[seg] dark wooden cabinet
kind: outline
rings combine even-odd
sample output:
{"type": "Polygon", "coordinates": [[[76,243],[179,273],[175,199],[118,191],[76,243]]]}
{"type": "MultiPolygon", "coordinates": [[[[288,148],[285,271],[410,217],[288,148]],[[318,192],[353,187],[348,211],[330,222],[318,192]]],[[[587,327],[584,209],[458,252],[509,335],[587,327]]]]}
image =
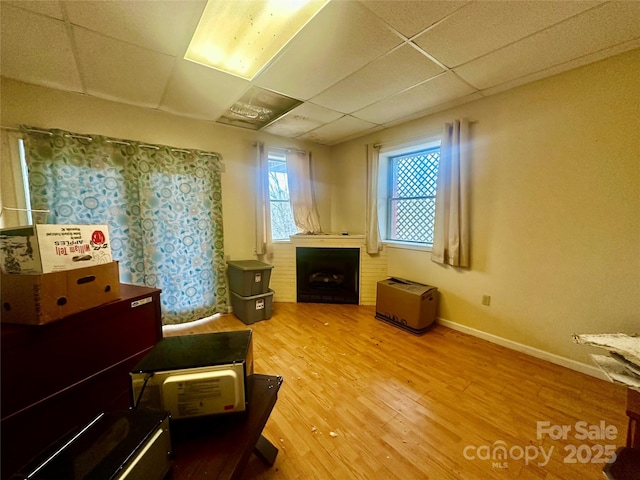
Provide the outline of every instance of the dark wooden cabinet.
{"type": "Polygon", "coordinates": [[[122,284],[121,299],[65,318],[49,324],[37,326],[1,324],[1,417],[0,428],[2,479],[8,478],[24,464],[60,437],[85,424],[101,411],[128,408],[130,404],[130,390],[129,371],[162,336],[160,316],[160,290],[151,288],[122,284]]]}
{"type": "Polygon", "coordinates": [[[629,418],[628,425],[627,439],[626,446],[631,448],[640,449],[640,391],[628,388],[627,393],[627,406],[626,413],[629,418]]]}

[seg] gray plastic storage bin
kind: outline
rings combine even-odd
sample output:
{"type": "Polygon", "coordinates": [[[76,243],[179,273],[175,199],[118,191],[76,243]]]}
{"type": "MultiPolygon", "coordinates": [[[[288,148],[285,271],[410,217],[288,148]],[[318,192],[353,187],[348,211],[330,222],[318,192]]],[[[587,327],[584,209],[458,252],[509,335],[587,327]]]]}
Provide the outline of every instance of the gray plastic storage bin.
{"type": "Polygon", "coordinates": [[[228,274],[230,290],[242,297],[264,294],[269,292],[269,284],[271,273],[273,266],[256,260],[240,260],[238,261],[228,261],[228,274]]]}
{"type": "Polygon", "coordinates": [[[269,289],[269,292],[263,294],[250,296],[241,296],[232,291],[231,294],[231,302],[234,314],[246,324],[252,324],[259,321],[271,318],[273,297],[274,291],[269,289]]]}

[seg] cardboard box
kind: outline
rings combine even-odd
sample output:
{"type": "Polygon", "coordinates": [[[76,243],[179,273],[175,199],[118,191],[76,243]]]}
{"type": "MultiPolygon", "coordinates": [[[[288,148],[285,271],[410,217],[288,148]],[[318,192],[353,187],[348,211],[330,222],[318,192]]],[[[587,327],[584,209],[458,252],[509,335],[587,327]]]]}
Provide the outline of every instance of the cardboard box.
{"type": "Polygon", "coordinates": [[[49,323],[67,316],[120,298],[120,287],[118,263],[114,261],[106,264],[46,274],[0,274],[0,322],[39,325],[49,323]]]}
{"type": "Polygon", "coordinates": [[[54,272],[80,268],[112,262],[108,225],[83,225],[41,224],[12,228],[0,229],[0,271],[9,274],[40,273],[44,274],[54,272]]]}
{"type": "Polygon", "coordinates": [[[438,292],[436,287],[431,286],[396,278],[390,278],[377,282],[376,317],[414,333],[419,334],[424,333],[436,318],[438,303],[438,292]]]}

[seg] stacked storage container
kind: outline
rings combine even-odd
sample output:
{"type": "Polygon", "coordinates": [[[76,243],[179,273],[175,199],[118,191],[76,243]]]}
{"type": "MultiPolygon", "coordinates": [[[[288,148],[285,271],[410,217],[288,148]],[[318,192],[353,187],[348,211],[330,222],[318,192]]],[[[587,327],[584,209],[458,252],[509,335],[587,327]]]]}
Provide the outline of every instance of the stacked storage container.
{"type": "Polygon", "coordinates": [[[246,324],[250,324],[271,318],[272,306],[274,291],[268,288],[273,266],[256,260],[240,260],[238,261],[228,261],[228,276],[231,293],[231,302],[234,314],[246,324]]]}

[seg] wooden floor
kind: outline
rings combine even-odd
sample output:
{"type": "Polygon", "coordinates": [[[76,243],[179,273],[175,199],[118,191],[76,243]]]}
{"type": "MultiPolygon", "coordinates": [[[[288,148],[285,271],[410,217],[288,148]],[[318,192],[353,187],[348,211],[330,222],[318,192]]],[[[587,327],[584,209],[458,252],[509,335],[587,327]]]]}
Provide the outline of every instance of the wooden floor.
{"type": "Polygon", "coordinates": [[[284,303],[274,303],[271,319],[248,326],[230,314],[202,325],[164,332],[166,336],[252,328],[254,336],[255,372],[284,376],[279,399],[263,433],[280,450],[274,466],[268,469],[254,455],[244,472],[244,479],[505,479],[603,479],[601,459],[607,445],[623,446],[626,438],[625,388],[599,380],[438,325],[422,336],[415,336],[375,319],[374,307],[284,303]],[[585,421],[592,438],[602,424],[617,429],[616,439],[581,439],[575,423],[585,421]],[[571,428],[564,440],[537,433],[538,421],[552,426],[571,428]]]}

